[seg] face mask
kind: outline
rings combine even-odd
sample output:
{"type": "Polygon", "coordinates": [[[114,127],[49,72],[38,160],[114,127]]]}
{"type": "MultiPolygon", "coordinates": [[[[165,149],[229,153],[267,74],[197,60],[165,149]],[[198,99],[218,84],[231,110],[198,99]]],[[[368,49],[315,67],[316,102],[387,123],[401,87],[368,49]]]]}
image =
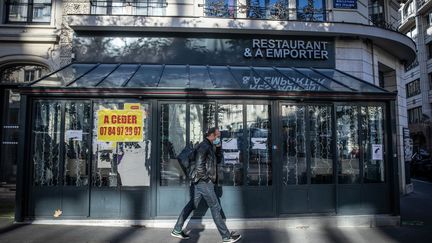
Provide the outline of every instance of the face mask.
{"type": "Polygon", "coordinates": [[[216,145],[220,144],[220,138],[218,138],[220,137],[216,138],[213,142],[214,145],[216,145]]]}

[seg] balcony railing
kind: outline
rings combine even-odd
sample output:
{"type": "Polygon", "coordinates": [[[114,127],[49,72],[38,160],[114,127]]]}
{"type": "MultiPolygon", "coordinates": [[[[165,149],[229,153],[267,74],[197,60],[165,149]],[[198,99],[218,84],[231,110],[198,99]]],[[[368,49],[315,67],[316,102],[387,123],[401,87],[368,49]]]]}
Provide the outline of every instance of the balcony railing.
{"type": "MultiPolygon", "coordinates": [[[[241,4],[231,5],[237,1],[217,0],[208,1],[204,4],[198,4],[198,7],[203,8],[203,13],[198,16],[221,18],[250,19],[271,20],[294,21],[319,22],[330,21],[329,13],[333,11],[332,9],[315,8],[309,5],[304,7],[292,8],[288,7],[287,1],[277,1],[271,4],[267,4],[266,6],[250,4],[241,4]]],[[[91,10],[91,15],[124,15],[147,16],[185,17],[193,17],[190,15],[185,14],[181,15],[173,15],[168,13],[176,13],[170,8],[176,8],[177,3],[172,3],[168,6],[167,0],[90,0],[91,10]]],[[[386,22],[380,18],[369,18],[369,24],[378,27],[395,31],[398,31],[398,24],[386,22]]],[[[187,11],[182,11],[180,12],[187,13],[187,11]]]]}
{"type": "Polygon", "coordinates": [[[285,4],[276,3],[265,7],[261,6],[248,5],[240,4],[236,6],[232,6],[227,4],[223,1],[218,2],[214,2],[211,4],[205,4],[198,5],[204,8],[204,16],[209,17],[236,18],[258,19],[271,20],[289,20],[312,21],[326,21],[328,17],[329,10],[313,8],[310,7],[301,9],[292,8],[288,8],[285,4]]]}

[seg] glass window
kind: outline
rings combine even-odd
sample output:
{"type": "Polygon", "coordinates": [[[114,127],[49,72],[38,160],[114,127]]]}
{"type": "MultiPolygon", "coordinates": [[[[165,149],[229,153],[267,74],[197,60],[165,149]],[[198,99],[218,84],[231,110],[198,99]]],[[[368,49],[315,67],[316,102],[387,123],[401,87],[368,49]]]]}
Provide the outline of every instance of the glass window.
{"type": "Polygon", "coordinates": [[[209,67],[211,78],[215,81],[216,85],[216,88],[237,89],[236,88],[240,89],[241,87],[240,85],[235,79],[228,68],[229,67],[223,66],[211,66],[213,67],[209,67]]]}
{"type": "Polygon", "coordinates": [[[384,135],[384,120],[383,107],[379,106],[369,106],[365,107],[361,107],[361,122],[363,137],[363,165],[363,178],[364,182],[369,183],[377,183],[384,182],[385,178],[384,169],[384,156],[385,152],[384,135]]]}
{"type": "Polygon", "coordinates": [[[297,19],[303,21],[326,21],[325,1],[323,0],[297,0],[297,19]]]}
{"type": "Polygon", "coordinates": [[[282,131],[282,162],[283,166],[282,175],[283,185],[292,185],[307,184],[306,148],[305,125],[305,106],[289,105],[282,105],[281,109],[282,131]]]}
{"type": "Polygon", "coordinates": [[[32,148],[33,154],[32,158],[33,168],[33,185],[38,186],[53,186],[60,185],[61,174],[60,159],[60,145],[61,123],[61,102],[50,100],[45,100],[43,101],[36,101],[34,104],[34,121],[32,129],[32,135],[33,139],[32,148]]]}
{"type": "Polygon", "coordinates": [[[211,104],[190,104],[190,118],[189,125],[190,123],[189,134],[189,141],[191,145],[195,146],[203,140],[205,132],[210,128],[215,126],[215,105],[211,104]]]}
{"type": "Polygon", "coordinates": [[[236,13],[236,1],[234,0],[205,0],[204,12],[205,16],[214,17],[221,17],[232,18],[236,16],[235,11],[236,13]]]}
{"type": "Polygon", "coordinates": [[[287,0],[247,0],[247,18],[265,19],[286,20],[289,18],[289,8],[287,0]]]}
{"type": "Polygon", "coordinates": [[[96,85],[102,80],[110,74],[117,66],[116,64],[102,64],[97,67],[85,75],[78,78],[71,86],[91,87],[96,85]]]}
{"type": "Polygon", "coordinates": [[[336,114],[337,136],[337,143],[336,141],[338,156],[338,177],[339,183],[344,184],[355,183],[359,183],[360,173],[360,152],[359,139],[358,116],[358,106],[337,106],[336,114]]]}
{"type": "Polygon", "coordinates": [[[176,158],[186,145],[186,104],[164,104],[161,106],[160,129],[161,148],[160,155],[161,180],[160,183],[162,186],[186,184],[187,180],[187,176],[183,172],[176,158]]]}
{"type": "Polygon", "coordinates": [[[262,90],[271,90],[273,86],[270,86],[270,83],[265,80],[250,68],[248,67],[231,67],[231,72],[235,78],[243,87],[247,89],[262,90]]]}
{"type": "Polygon", "coordinates": [[[115,87],[119,87],[134,74],[138,66],[139,65],[127,64],[123,64],[119,67],[106,78],[98,87],[108,87],[112,88],[115,87]]]}
{"type": "Polygon", "coordinates": [[[126,87],[156,87],[161,77],[164,66],[160,65],[142,65],[140,69],[139,69],[128,83],[126,87]]]}
{"type": "Polygon", "coordinates": [[[10,0],[6,2],[6,8],[8,13],[7,16],[7,22],[35,23],[49,23],[51,19],[51,4],[52,6],[51,0],[10,0]]]}
{"type": "Polygon", "coordinates": [[[65,105],[65,124],[64,137],[65,147],[64,156],[65,160],[64,165],[64,185],[75,186],[83,186],[88,185],[88,166],[91,157],[89,147],[90,149],[91,115],[91,106],[89,102],[82,102],[78,101],[76,102],[67,102],[65,105]]]}
{"type": "Polygon", "coordinates": [[[431,59],[432,57],[432,43],[428,43],[427,45],[428,53],[428,58],[431,59]]]}
{"type": "Polygon", "coordinates": [[[130,14],[129,9],[130,11],[131,5],[129,2],[125,2],[121,0],[106,0],[104,1],[90,1],[91,5],[91,14],[100,14],[117,15],[130,14]]]}
{"type": "Polygon", "coordinates": [[[21,83],[33,81],[49,73],[49,70],[45,67],[37,65],[17,64],[15,65],[8,65],[1,68],[0,69],[0,82],[11,83],[21,83]]]}
{"type": "Polygon", "coordinates": [[[311,158],[311,184],[329,184],[333,183],[333,164],[332,141],[332,111],[331,106],[308,106],[309,118],[309,142],[311,158]]]}
{"type": "Polygon", "coordinates": [[[213,82],[210,77],[209,72],[206,66],[190,66],[190,87],[195,88],[210,89],[215,88],[215,84],[213,84],[213,82]]]}
{"type": "MultiPolygon", "coordinates": [[[[73,64],[57,72],[52,74],[49,76],[33,84],[35,86],[61,86],[66,85],[70,82],[78,78],[85,73],[95,66],[97,66],[94,64],[73,64]]],[[[76,86],[76,84],[72,84],[71,86],[76,86]]]]}
{"type": "Polygon", "coordinates": [[[317,69],[318,72],[324,74],[324,75],[352,88],[357,91],[364,92],[384,92],[384,91],[364,81],[362,81],[339,71],[334,69],[317,69]]]}
{"type": "Polygon", "coordinates": [[[420,123],[422,120],[422,106],[411,109],[408,110],[408,120],[409,124],[411,124],[420,123]]]}
{"type": "Polygon", "coordinates": [[[222,147],[222,160],[218,167],[218,173],[219,185],[232,186],[239,186],[243,185],[243,148],[244,143],[243,110],[243,105],[239,104],[226,104],[218,106],[218,125],[221,133],[222,147]]]}
{"type": "Polygon", "coordinates": [[[138,15],[157,16],[161,16],[165,15],[167,4],[165,0],[136,0],[136,3],[134,3],[135,8],[134,9],[134,14],[138,15]]]}
{"type": "Polygon", "coordinates": [[[407,98],[417,95],[421,93],[420,84],[420,79],[413,81],[407,84],[406,85],[406,92],[407,98]]]}
{"type": "Polygon", "coordinates": [[[157,87],[176,87],[185,88],[189,86],[189,71],[187,66],[183,65],[169,65],[165,67],[165,68],[159,83],[157,87]]]}
{"type": "Polygon", "coordinates": [[[385,21],[384,4],[384,0],[369,0],[369,18],[374,25],[385,27],[385,21]]]}
{"type": "Polygon", "coordinates": [[[271,144],[271,124],[270,119],[271,113],[269,105],[247,105],[246,112],[247,121],[246,119],[248,140],[248,159],[246,167],[247,177],[247,185],[258,186],[272,186],[272,162],[271,151],[272,153],[271,144]]]}
{"type": "Polygon", "coordinates": [[[206,103],[204,104],[163,104],[161,107],[161,116],[160,118],[161,128],[160,132],[161,136],[161,155],[160,159],[161,173],[161,178],[160,185],[164,186],[179,185],[187,184],[188,179],[179,165],[177,158],[178,155],[187,144],[191,145],[195,147],[203,140],[205,132],[211,127],[215,127],[215,113],[216,109],[214,104],[210,103],[206,103]]]}
{"type": "Polygon", "coordinates": [[[296,70],[300,71],[302,74],[315,81],[316,82],[310,82],[312,81],[307,82],[307,79],[304,83],[303,81],[302,84],[305,83],[308,85],[307,88],[308,90],[317,91],[324,91],[328,90],[335,91],[343,91],[347,92],[353,91],[348,88],[336,82],[335,82],[328,78],[310,69],[302,68],[296,68],[296,70]],[[321,84],[322,86],[318,85],[321,84]],[[320,83],[318,84],[315,83],[320,83]]]}
{"type": "Polygon", "coordinates": [[[426,15],[427,17],[427,21],[430,28],[432,25],[432,12],[431,12],[426,15]]]}
{"type": "Polygon", "coordinates": [[[92,175],[94,187],[116,187],[121,186],[125,187],[146,186],[150,186],[150,181],[151,165],[150,161],[151,149],[152,144],[150,139],[149,130],[151,113],[148,104],[136,102],[135,99],[131,101],[126,101],[121,103],[117,102],[107,102],[95,103],[94,107],[93,147],[93,154],[92,175]],[[138,107],[143,113],[142,127],[143,137],[141,141],[137,142],[128,142],[114,141],[108,142],[102,141],[98,141],[98,111],[103,109],[108,110],[122,110],[127,109],[126,105],[131,103],[138,107]]]}

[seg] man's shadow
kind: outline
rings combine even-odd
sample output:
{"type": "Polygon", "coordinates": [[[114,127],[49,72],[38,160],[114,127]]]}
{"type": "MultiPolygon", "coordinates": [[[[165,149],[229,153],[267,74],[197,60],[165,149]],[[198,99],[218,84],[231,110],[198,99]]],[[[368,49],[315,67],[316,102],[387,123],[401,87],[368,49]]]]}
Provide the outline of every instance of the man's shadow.
{"type": "MultiPolygon", "coordinates": [[[[187,240],[180,240],[181,243],[191,242],[198,243],[201,233],[205,230],[205,226],[202,222],[206,215],[209,210],[209,207],[203,197],[197,206],[192,213],[191,219],[188,223],[185,228],[185,232],[189,234],[191,238],[187,240]],[[193,224],[191,224],[191,220],[193,220],[193,224]]],[[[220,200],[223,194],[222,186],[215,185],[215,191],[219,204],[221,203],[220,200]]],[[[194,198],[194,184],[190,188],[190,199],[194,198]]],[[[221,215],[224,221],[226,221],[226,216],[221,206],[221,215]]],[[[212,219],[211,213],[208,217],[208,219],[212,219]]]]}

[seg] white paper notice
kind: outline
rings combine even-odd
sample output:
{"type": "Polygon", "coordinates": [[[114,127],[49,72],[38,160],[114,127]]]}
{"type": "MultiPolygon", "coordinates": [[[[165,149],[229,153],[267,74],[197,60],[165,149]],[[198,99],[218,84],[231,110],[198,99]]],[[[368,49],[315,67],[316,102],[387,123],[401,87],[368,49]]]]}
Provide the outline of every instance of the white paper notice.
{"type": "Polygon", "coordinates": [[[251,138],[252,148],[253,149],[266,150],[267,148],[267,138],[251,138]]]}
{"type": "Polygon", "coordinates": [[[383,160],[383,145],[381,144],[372,144],[372,160],[383,160]]]}
{"type": "Polygon", "coordinates": [[[237,150],[238,148],[237,143],[237,139],[235,138],[223,138],[222,141],[222,149],[229,150],[237,150]]]}
{"type": "Polygon", "coordinates": [[[81,130],[66,130],[65,135],[66,140],[73,139],[71,140],[78,141],[82,141],[82,139],[83,131],[81,130]]]}
{"type": "Polygon", "coordinates": [[[240,162],[239,159],[240,151],[236,151],[238,152],[223,152],[224,162],[226,164],[238,164],[240,162]]]}

